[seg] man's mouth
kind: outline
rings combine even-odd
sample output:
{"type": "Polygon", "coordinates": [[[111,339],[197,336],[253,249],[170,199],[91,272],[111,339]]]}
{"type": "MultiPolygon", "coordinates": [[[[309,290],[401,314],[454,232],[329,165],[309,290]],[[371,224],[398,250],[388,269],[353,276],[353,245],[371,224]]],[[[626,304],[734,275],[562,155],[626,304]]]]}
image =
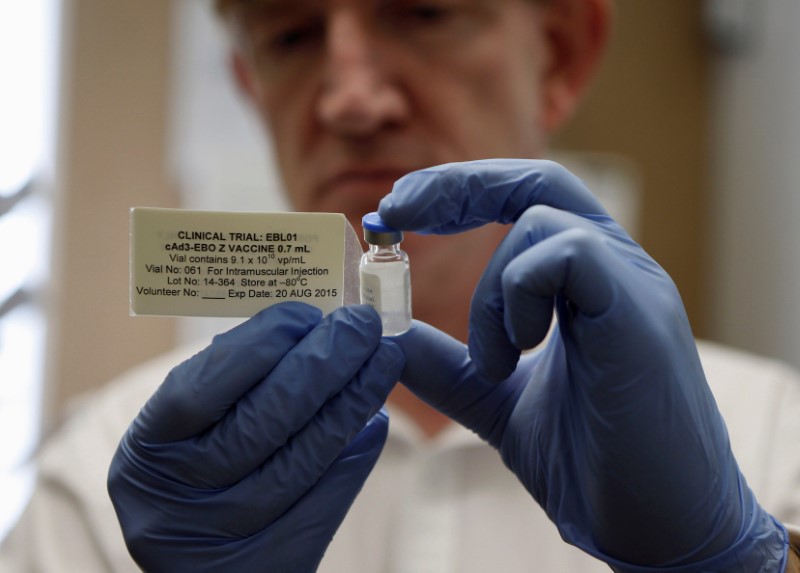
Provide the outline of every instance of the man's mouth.
{"type": "Polygon", "coordinates": [[[320,196],[335,195],[362,195],[374,198],[379,198],[390,192],[395,181],[399,179],[411,170],[392,167],[385,168],[355,168],[342,170],[323,180],[319,187],[320,196]]]}

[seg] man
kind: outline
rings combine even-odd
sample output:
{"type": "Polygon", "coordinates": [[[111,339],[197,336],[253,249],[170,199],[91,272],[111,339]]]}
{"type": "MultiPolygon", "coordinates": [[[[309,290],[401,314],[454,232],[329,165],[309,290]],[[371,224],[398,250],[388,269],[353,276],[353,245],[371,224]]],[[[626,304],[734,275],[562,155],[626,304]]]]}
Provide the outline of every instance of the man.
{"type": "MultiPolygon", "coordinates": [[[[229,0],[218,3],[236,41],[233,65],[239,83],[271,132],[287,191],[297,211],[342,211],[355,223],[397,185],[379,210],[389,223],[406,229],[444,232],[439,237],[408,235],[404,245],[412,260],[415,316],[437,328],[419,324],[405,337],[382,341],[376,315],[361,307],[340,310],[323,319],[302,304],[275,307],[221,337],[207,350],[175,369],[133,423],[111,466],[110,488],[131,552],[147,570],[277,570],[369,571],[606,570],[606,565],[557,540],[556,530],[566,541],[621,571],[670,570],[778,571],[792,566],[784,531],[757,502],[784,519],[798,518],[798,461],[789,457],[799,388],[793,373],[710,348],[703,363],[722,410],[742,422],[730,428],[739,461],[758,496],[751,494],[728,447],[728,436],[703,377],[677,293],[662,271],[626,237],[576,179],[550,163],[493,159],[541,157],[547,138],[573,111],[603,50],[610,8],[603,0],[271,1],[229,0]],[[518,352],[543,340],[555,304],[560,325],[541,351],[518,360],[518,352]],[[386,417],[376,410],[389,392],[393,432],[384,448],[386,417]],[[481,222],[515,222],[505,241],[506,229],[481,222]],[[451,417],[479,435],[490,447],[451,422],[451,417]],[[444,332],[470,343],[471,356],[444,332]],[[432,166],[482,159],[488,160],[418,171],[432,166]],[[427,407],[408,388],[436,406],[427,407]]],[[[71,550],[101,569],[124,569],[124,553],[107,521],[107,504],[94,501],[82,507],[76,524],[57,528],[71,536],[60,552],[38,557],[49,571],[69,563],[71,550]]],[[[107,424],[114,405],[143,402],[168,370],[161,364],[142,371],[98,400],[50,455],[52,465],[67,464],[70,438],[81,444],[92,424],[107,424]]],[[[81,500],[89,498],[81,471],[56,482],[81,500]]]]}
{"type": "MultiPolygon", "coordinates": [[[[392,2],[346,6],[327,16],[303,3],[219,2],[219,10],[232,28],[237,48],[232,61],[238,82],[261,116],[273,138],[279,167],[295,210],[343,212],[358,230],[362,214],[370,212],[401,176],[413,170],[449,162],[492,157],[541,157],[548,135],[568,118],[600,57],[607,32],[608,7],[601,3],[568,2],[557,9],[544,11],[528,2],[493,7],[490,2],[392,2]],[[544,15],[531,25],[529,12],[540,11],[544,15]]],[[[438,239],[436,247],[409,234],[403,244],[414,264],[414,313],[459,339],[466,340],[466,317],[473,287],[484,268],[479,264],[451,264],[468,252],[471,259],[486,261],[504,234],[503,227],[487,227],[471,234],[438,239]]],[[[414,404],[404,409],[423,428],[434,433],[448,421],[430,409],[420,410],[420,402],[399,396],[395,399],[414,404]]]]}

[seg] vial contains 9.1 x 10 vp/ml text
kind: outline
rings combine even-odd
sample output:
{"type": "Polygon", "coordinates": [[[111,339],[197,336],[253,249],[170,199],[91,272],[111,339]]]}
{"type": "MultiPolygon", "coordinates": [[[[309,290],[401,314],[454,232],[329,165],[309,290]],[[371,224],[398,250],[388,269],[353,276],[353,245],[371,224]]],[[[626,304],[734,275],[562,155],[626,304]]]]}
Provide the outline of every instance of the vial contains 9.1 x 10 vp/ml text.
{"type": "Polygon", "coordinates": [[[362,257],[360,265],[361,303],[371,305],[381,316],[383,327],[383,335],[388,336],[401,334],[411,328],[411,293],[408,255],[398,246],[403,239],[403,232],[385,225],[377,212],[366,214],[362,219],[364,237],[370,249],[362,257]]]}

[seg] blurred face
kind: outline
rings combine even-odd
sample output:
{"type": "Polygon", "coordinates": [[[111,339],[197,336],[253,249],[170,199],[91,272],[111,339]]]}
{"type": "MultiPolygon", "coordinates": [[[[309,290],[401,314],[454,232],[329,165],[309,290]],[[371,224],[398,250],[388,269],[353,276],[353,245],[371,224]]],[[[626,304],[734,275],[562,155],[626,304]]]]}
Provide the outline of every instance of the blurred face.
{"type": "Polygon", "coordinates": [[[380,198],[390,191],[394,181],[409,171],[443,163],[493,157],[535,157],[541,153],[544,139],[542,93],[550,58],[543,22],[543,9],[537,2],[522,0],[266,0],[243,3],[230,18],[238,41],[237,74],[272,136],[289,197],[296,210],[344,212],[358,229],[361,215],[375,209],[380,198]]]}

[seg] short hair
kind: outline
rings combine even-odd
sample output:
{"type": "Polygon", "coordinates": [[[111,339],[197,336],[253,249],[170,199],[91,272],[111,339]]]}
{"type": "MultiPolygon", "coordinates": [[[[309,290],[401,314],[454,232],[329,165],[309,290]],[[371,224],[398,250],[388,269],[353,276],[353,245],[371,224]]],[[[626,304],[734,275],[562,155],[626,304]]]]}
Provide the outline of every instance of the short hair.
{"type": "Polygon", "coordinates": [[[239,0],[214,0],[214,4],[216,11],[219,15],[224,16],[228,13],[233,6],[239,2],[239,0]]]}

